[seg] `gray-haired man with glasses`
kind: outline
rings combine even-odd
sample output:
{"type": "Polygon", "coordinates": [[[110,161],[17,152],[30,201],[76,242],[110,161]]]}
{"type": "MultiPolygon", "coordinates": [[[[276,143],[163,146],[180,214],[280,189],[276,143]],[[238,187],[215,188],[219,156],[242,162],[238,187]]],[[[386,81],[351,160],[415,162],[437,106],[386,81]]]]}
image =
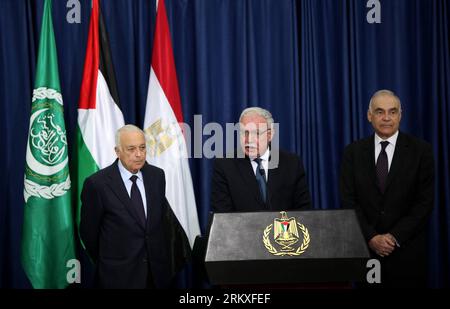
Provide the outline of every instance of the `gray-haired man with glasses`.
{"type": "Polygon", "coordinates": [[[305,173],[301,159],[296,155],[277,149],[271,149],[271,142],[275,132],[273,117],[269,111],[258,107],[246,108],[242,113],[239,120],[240,128],[240,144],[241,148],[236,150],[234,157],[230,158],[215,158],[212,183],[211,206],[213,211],[218,212],[273,210],[284,210],[304,208],[310,207],[311,201],[305,173]],[[270,159],[277,157],[276,164],[270,159]]]}

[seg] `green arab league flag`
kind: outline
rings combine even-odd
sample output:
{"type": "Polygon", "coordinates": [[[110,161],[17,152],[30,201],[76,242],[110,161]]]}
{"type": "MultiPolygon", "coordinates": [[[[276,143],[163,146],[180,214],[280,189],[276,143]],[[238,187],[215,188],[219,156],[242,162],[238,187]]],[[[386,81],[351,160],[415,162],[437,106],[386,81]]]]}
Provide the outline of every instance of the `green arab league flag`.
{"type": "Polygon", "coordinates": [[[57,55],[51,15],[51,0],[45,0],[36,71],[35,87],[33,94],[26,154],[26,161],[24,185],[24,196],[25,202],[21,257],[24,270],[34,288],[65,288],[68,284],[67,274],[70,269],[66,266],[68,261],[75,258],[74,235],[71,202],[71,184],[68,165],[68,151],[63,111],[63,104],[58,73],[57,55]]]}

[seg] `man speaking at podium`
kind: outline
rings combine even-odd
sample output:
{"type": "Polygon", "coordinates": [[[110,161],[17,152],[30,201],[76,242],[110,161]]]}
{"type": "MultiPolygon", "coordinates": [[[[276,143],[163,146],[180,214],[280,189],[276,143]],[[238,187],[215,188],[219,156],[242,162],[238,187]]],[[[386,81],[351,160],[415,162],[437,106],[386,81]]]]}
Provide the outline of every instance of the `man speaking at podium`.
{"type": "Polygon", "coordinates": [[[240,126],[240,140],[241,148],[236,151],[233,158],[215,158],[212,182],[211,205],[213,212],[253,211],[266,210],[286,210],[310,207],[311,203],[310,195],[302,162],[298,156],[278,149],[271,149],[270,144],[274,134],[273,118],[270,112],[257,106],[245,109],[242,113],[239,120],[240,126]],[[272,160],[274,155],[278,155],[278,161],[272,160]]]}

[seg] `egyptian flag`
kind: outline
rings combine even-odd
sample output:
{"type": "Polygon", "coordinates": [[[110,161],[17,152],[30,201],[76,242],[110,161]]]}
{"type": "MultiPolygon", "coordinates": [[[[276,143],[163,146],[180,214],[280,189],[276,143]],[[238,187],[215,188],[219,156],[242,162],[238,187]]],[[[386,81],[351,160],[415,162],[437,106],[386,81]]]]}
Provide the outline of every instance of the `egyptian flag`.
{"type": "Polygon", "coordinates": [[[79,226],[81,205],[80,196],[84,181],[89,176],[99,170],[112,164],[116,158],[115,149],[115,132],[124,125],[124,118],[119,104],[119,100],[113,65],[109,48],[109,41],[104,21],[100,9],[99,0],[93,0],[83,75],[78,108],[78,124],[76,134],[76,176],[77,226],[79,226]]]}
{"type": "Polygon", "coordinates": [[[188,162],[186,142],[179,124],[183,122],[183,117],[175,64],[170,33],[164,0],[158,2],[151,66],[144,124],[144,130],[146,134],[148,147],[147,154],[147,161],[152,164],[161,168],[165,171],[166,179],[166,197],[172,209],[185,232],[192,247],[196,236],[200,234],[194,191],[188,162]]]}

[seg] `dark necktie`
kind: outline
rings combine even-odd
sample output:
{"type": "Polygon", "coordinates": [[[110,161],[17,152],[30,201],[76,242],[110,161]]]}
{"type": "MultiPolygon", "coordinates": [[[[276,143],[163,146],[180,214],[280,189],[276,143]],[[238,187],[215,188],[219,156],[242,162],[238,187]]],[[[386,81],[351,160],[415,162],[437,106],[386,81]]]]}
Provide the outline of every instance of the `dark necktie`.
{"type": "Polygon", "coordinates": [[[132,184],[130,197],[133,205],[141,221],[141,222],[145,227],[145,216],[143,200],[139,189],[136,182],[138,178],[136,175],[132,175],[130,178],[133,184],[132,184]]]}
{"type": "Polygon", "coordinates": [[[258,183],[263,201],[266,202],[267,194],[266,180],[265,171],[262,165],[262,161],[261,158],[257,158],[253,160],[257,163],[256,175],[256,179],[258,183]]]}
{"type": "Polygon", "coordinates": [[[380,143],[382,147],[381,151],[377,159],[376,168],[376,170],[378,182],[379,187],[381,192],[384,193],[388,174],[388,159],[387,154],[385,150],[389,143],[388,141],[384,141],[380,143]]]}

